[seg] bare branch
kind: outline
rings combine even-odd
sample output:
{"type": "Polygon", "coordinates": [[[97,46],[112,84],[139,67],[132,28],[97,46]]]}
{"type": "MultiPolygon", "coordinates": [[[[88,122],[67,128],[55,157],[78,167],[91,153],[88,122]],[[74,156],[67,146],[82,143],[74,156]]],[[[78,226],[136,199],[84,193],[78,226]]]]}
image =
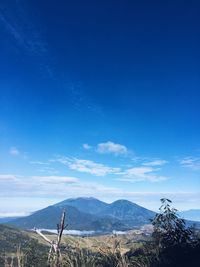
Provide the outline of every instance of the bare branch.
{"type": "Polygon", "coordinates": [[[41,231],[35,228],[35,232],[40,235],[43,239],[51,245],[48,256],[48,262],[49,264],[52,260],[55,264],[55,266],[58,266],[61,258],[62,257],[60,249],[60,244],[62,236],[64,229],[68,226],[66,225],[65,224],[65,210],[64,210],[61,217],[60,222],[61,223],[57,224],[57,240],[52,240],[52,241],[45,236],[45,235],[41,233],[41,231]]]}
{"type": "Polygon", "coordinates": [[[35,228],[35,232],[41,236],[45,241],[52,245],[52,241],[48,239],[45,235],[41,233],[41,231],[35,228]]]}

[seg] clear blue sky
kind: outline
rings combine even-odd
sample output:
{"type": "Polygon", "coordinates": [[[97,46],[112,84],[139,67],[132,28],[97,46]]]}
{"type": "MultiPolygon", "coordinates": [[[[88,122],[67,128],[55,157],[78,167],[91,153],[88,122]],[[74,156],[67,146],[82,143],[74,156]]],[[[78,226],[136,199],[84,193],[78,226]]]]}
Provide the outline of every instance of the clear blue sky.
{"type": "Polygon", "coordinates": [[[155,210],[159,207],[159,198],[165,196],[171,198],[178,209],[200,208],[200,58],[199,1],[108,1],[34,1],[36,0],[1,1],[0,14],[0,162],[0,216],[6,213],[12,214],[32,211],[68,197],[91,196],[110,201],[120,198],[125,198],[155,210]]]}

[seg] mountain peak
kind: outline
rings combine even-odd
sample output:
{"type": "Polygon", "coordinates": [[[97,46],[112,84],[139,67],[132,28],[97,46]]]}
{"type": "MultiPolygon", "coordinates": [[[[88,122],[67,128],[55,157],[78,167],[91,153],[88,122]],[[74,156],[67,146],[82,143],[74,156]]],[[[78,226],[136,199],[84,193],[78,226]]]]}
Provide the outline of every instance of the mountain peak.
{"type": "Polygon", "coordinates": [[[152,219],[154,215],[154,212],[144,208],[130,201],[123,199],[119,199],[108,205],[101,213],[101,215],[108,216],[110,216],[116,219],[122,220],[125,223],[129,225],[133,226],[137,224],[139,225],[143,223],[143,224],[151,222],[150,221],[150,219],[152,219]]]}
{"type": "Polygon", "coordinates": [[[64,201],[68,200],[66,201],[73,201],[84,200],[88,201],[87,200],[89,201],[91,200],[95,200],[99,201],[99,200],[93,197],[79,197],[75,198],[71,198],[64,200],[64,201]]]}
{"type": "Polygon", "coordinates": [[[96,214],[100,212],[102,210],[106,208],[108,204],[95,198],[91,197],[80,197],[76,198],[73,198],[67,199],[54,205],[54,206],[59,207],[63,207],[63,208],[67,205],[77,208],[79,211],[83,212],[87,211],[87,213],[92,214],[96,214]]]}
{"type": "Polygon", "coordinates": [[[134,205],[138,205],[128,200],[122,199],[118,199],[120,200],[117,200],[111,203],[112,204],[128,204],[131,205],[129,204],[134,205]]]}

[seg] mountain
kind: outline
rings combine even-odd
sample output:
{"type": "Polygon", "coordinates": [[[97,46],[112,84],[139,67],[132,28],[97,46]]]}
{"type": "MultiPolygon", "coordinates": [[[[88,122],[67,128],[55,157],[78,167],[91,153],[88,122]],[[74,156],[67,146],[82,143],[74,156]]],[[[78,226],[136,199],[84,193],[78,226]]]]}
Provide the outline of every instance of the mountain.
{"type": "Polygon", "coordinates": [[[106,203],[97,199],[90,197],[89,198],[85,197],[81,197],[77,198],[71,198],[58,203],[53,206],[57,206],[56,207],[71,206],[77,208],[79,211],[86,212],[90,214],[97,214],[99,213],[106,208],[106,207],[110,205],[106,203]]]}
{"type": "Polygon", "coordinates": [[[73,207],[65,205],[61,206],[50,206],[41,210],[37,211],[34,213],[28,216],[18,219],[12,221],[9,223],[19,227],[27,229],[33,229],[34,227],[41,228],[51,229],[55,229],[57,224],[59,221],[62,213],[65,208],[66,212],[66,224],[68,225],[68,229],[88,230],[88,228],[92,222],[96,219],[95,217],[89,214],[81,212],[77,209],[73,207]]]}
{"type": "Polygon", "coordinates": [[[8,222],[8,223],[24,229],[33,229],[34,227],[38,228],[51,229],[55,229],[62,213],[65,208],[66,212],[66,222],[68,230],[78,230],[111,231],[114,229],[119,230],[127,230],[128,227],[121,222],[120,220],[112,218],[108,216],[104,216],[104,218],[100,218],[96,216],[89,213],[85,213],[80,211],[74,207],[66,205],[61,206],[56,204],[55,206],[50,206],[44,209],[38,211],[28,216],[8,222]]]}
{"type": "Polygon", "coordinates": [[[21,218],[21,216],[16,216],[18,217],[1,217],[0,220],[0,224],[6,223],[16,219],[21,218]]]}
{"type": "Polygon", "coordinates": [[[127,230],[149,223],[151,218],[153,217],[155,213],[138,205],[126,200],[119,200],[109,204],[106,203],[94,198],[78,198],[76,199],[68,199],[58,203],[54,205],[35,212],[28,216],[14,220],[8,223],[19,227],[29,229],[35,228],[55,229],[58,222],[59,222],[61,214],[64,209],[66,210],[66,219],[67,229],[80,230],[108,231],[117,230],[127,230]]]}
{"type": "Polygon", "coordinates": [[[116,219],[120,220],[127,225],[132,227],[139,226],[150,223],[150,219],[151,219],[155,216],[155,212],[149,210],[136,204],[126,200],[117,200],[109,205],[97,215],[102,216],[109,216],[116,219]]]}
{"type": "Polygon", "coordinates": [[[185,219],[195,221],[200,221],[200,209],[190,209],[192,210],[188,210],[180,212],[179,211],[179,215],[185,219]]]}

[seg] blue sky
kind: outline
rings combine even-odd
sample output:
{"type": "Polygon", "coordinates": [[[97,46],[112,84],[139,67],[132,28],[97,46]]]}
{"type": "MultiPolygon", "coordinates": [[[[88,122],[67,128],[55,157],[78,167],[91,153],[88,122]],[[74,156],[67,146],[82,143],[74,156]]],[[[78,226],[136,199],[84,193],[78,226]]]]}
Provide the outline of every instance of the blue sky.
{"type": "Polygon", "coordinates": [[[200,208],[200,144],[199,140],[200,132],[200,70],[199,5],[198,1],[114,1],[47,1],[2,1],[0,12],[0,32],[1,36],[0,49],[0,154],[0,216],[26,213],[70,197],[92,196],[109,202],[119,198],[125,198],[155,210],[159,208],[159,200],[162,196],[171,198],[178,209],[200,208]]]}

